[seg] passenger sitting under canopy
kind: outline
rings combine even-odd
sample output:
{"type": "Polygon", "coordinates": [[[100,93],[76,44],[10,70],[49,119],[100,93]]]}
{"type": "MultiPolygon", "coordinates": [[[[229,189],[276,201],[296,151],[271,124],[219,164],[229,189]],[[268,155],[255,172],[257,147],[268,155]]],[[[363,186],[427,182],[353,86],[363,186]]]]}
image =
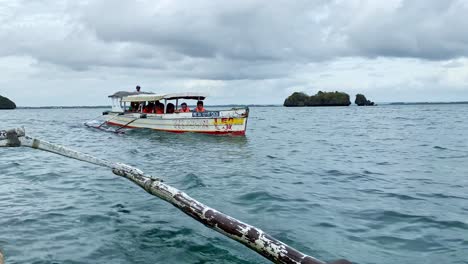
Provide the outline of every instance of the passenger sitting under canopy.
{"type": "Polygon", "coordinates": [[[203,106],[203,101],[198,101],[197,103],[197,107],[195,108],[195,112],[204,112],[206,111],[204,107],[203,106]]]}
{"type": "Polygon", "coordinates": [[[143,108],[143,113],[153,113],[154,111],[154,104],[153,102],[149,102],[151,103],[147,103],[149,104],[143,108]]]}
{"type": "Polygon", "coordinates": [[[182,113],[186,112],[190,112],[190,109],[184,101],[181,105],[181,109],[178,111],[182,113]]]}
{"type": "Polygon", "coordinates": [[[155,114],[164,114],[164,104],[159,102],[160,101],[156,101],[155,106],[155,114]]]}
{"type": "Polygon", "coordinates": [[[175,109],[175,108],[174,104],[170,103],[168,103],[166,108],[166,112],[167,114],[171,114],[174,113],[175,109]]]}

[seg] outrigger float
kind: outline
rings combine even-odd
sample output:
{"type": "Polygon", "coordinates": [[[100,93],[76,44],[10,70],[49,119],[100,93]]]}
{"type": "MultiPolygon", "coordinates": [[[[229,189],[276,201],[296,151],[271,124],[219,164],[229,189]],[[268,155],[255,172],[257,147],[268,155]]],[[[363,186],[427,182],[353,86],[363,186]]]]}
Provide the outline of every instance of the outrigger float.
{"type": "MultiPolygon", "coordinates": [[[[258,228],[238,220],[206,205],[201,203],[183,192],[165,183],[160,178],[155,178],[134,167],[121,163],[117,163],[102,159],[45,141],[27,136],[24,129],[0,130],[0,147],[17,147],[24,146],[53,153],[74,159],[105,167],[110,168],[114,174],[126,178],[139,186],[149,193],[173,205],[184,213],[208,227],[246,246],[274,263],[293,264],[326,264],[324,262],[301,252],[278,240],[258,228]]],[[[350,264],[352,262],[342,259],[329,263],[332,264],[350,264]]]]}
{"type": "Polygon", "coordinates": [[[233,108],[229,110],[212,110],[201,112],[192,111],[190,112],[179,112],[179,103],[183,100],[196,100],[201,101],[206,98],[206,94],[196,93],[147,94],[149,93],[122,92],[122,91],[109,96],[112,100],[112,110],[103,113],[106,117],[105,124],[120,127],[117,129],[128,128],[146,128],[155,130],[179,133],[190,132],[221,135],[245,135],[249,111],[249,107],[241,108],[233,108]],[[145,113],[145,106],[152,105],[160,102],[164,105],[164,112],[159,114],[151,112],[145,113]],[[167,108],[168,104],[174,102],[175,109],[174,113],[168,113],[167,108]],[[131,105],[138,105],[138,110],[133,110],[131,105]]]}

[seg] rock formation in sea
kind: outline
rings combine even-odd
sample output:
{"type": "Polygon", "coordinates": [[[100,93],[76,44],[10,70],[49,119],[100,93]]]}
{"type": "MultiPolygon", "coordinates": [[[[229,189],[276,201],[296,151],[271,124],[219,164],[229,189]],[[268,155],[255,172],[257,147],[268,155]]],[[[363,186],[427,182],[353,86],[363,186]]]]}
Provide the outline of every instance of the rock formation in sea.
{"type": "Polygon", "coordinates": [[[366,97],[362,94],[358,94],[356,95],[355,104],[357,104],[359,106],[373,106],[374,104],[375,103],[371,101],[366,99],[366,97]]]}
{"type": "Polygon", "coordinates": [[[308,96],[307,94],[300,92],[295,92],[284,101],[284,106],[290,107],[307,106],[348,106],[351,104],[349,95],[345,93],[336,91],[337,92],[325,92],[319,91],[316,95],[312,96],[308,96]]]}
{"type": "Polygon", "coordinates": [[[16,104],[9,99],[5,97],[1,96],[0,97],[0,109],[14,109],[16,108],[16,104]]]}

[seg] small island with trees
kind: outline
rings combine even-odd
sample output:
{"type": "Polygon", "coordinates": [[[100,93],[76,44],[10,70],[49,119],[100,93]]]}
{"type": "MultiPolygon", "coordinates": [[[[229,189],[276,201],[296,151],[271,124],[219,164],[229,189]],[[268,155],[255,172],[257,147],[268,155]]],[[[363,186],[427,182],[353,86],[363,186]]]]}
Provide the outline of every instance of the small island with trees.
{"type": "Polygon", "coordinates": [[[319,91],[316,95],[310,96],[304,93],[300,92],[295,92],[284,101],[284,106],[290,107],[311,106],[348,106],[351,104],[349,95],[345,93],[336,91],[337,92],[325,92],[319,91]]]}
{"type": "Polygon", "coordinates": [[[0,96],[0,109],[14,109],[16,108],[16,104],[14,102],[7,98],[2,96],[0,96]]]}
{"type": "MultiPolygon", "coordinates": [[[[350,97],[347,93],[335,91],[336,92],[325,92],[319,91],[316,95],[310,96],[302,92],[295,92],[291,95],[285,100],[283,105],[287,107],[292,107],[315,106],[347,106],[351,105],[350,97]]],[[[374,105],[374,102],[367,100],[365,96],[361,94],[356,95],[355,103],[359,106],[369,106],[374,105]]]]}
{"type": "Polygon", "coordinates": [[[357,104],[359,106],[374,106],[374,102],[373,102],[369,100],[367,100],[367,98],[362,94],[358,94],[356,95],[355,104],[357,104]]]}

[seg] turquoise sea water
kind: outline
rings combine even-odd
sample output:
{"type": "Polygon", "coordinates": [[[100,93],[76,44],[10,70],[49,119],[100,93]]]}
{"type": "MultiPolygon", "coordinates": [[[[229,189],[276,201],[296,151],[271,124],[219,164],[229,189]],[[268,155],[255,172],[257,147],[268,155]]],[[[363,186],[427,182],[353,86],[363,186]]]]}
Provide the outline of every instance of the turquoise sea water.
{"type": "MultiPolygon", "coordinates": [[[[30,135],[97,156],[135,166],[186,192],[197,200],[261,229],[307,254],[323,260],[345,258],[357,263],[468,263],[468,105],[418,105],[398,106],[384,105],[375,107],[291,108],[252,108],[246,137],[223,137],[193,134],[174,134],[142,130],[116,135],[84,127],[83,123],[98,116],[104,109],[29,109],[0,112],[0,129],[24,126],[30,135]]],[[[114,175],[110,170],[29,148],[0,148],[0,250],[5,254],[7,263],[268,263],[264,258],[245,247],[207,228],[184,214],[171,205],[148,194],[129,181],[114,175]]]]}

